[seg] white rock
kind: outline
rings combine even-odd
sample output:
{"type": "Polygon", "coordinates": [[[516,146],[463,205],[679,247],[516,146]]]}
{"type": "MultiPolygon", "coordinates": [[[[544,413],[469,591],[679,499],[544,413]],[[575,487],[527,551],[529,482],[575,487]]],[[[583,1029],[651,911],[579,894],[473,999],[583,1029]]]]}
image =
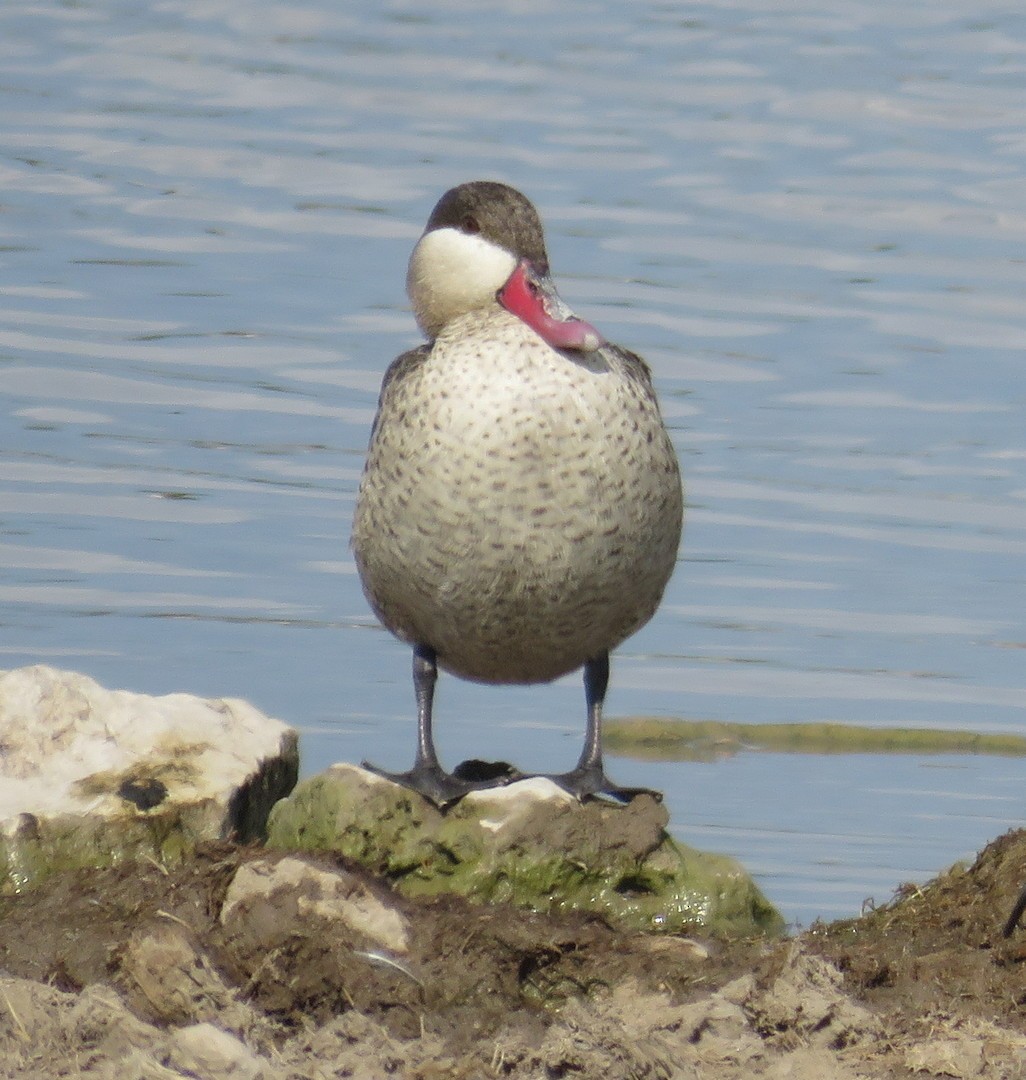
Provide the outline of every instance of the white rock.
{"type": "Polygon", "coordinates": [[[539,802],[547,802],[572,807],[577,799],[546,777],[537,776],[514,782],[506,786],[469,793],[464,800],[468,806],[480,806],[482,813],[480,824],[483,829],[496,833],[508,826],[520,822],[528,815],[532,813],[539,802]],[[489,817],[484,816],[486,808],[490,813],[489,817]]]}
{"type": "Polygon", "coordinates": [[[293,730],[238,699],[204,699],[184,693],[157,697],[106,689],[87,676],[39,665],[0,673],[0,889],[6,876],[31,875],[38,870],[39,848],[58,826],[64,847],[75,847],[80,838],[68,838],[77,821],[88,821],[96,850],[118,846],[117,836],[99,826],[130,827],[163,815],[181,829],[186,844],[238,834],[246,840],[262,832],[270,806],[294,787],[298,764],[297,737],[293,730]],[[31,856],[31,870],[22,864],[31,856]]]}

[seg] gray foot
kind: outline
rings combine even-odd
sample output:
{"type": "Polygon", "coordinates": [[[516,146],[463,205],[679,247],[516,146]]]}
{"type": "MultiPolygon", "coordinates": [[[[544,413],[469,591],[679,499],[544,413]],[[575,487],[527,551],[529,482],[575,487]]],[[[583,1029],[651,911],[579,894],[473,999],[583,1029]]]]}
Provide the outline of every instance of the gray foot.
{"type": "Polygon", "coordinates": [[[649,795],[661,802],[663,798],[662,793],[651,789],[640,787],[624,787],[611,782],[600,765],[576,768],[564,774],[541,774],[581,801],[590,798],[603,798],[625,805],[638,795],[649,795]]]}
{"type": "Polygon", "coordinates": [[[505,763],[464,762],[452,773],[448,773],[437,764],[419,764],[407,771],[399,773],[389,772],[365,761],[361,764],[366,769],[401,786],[416,792],[442,810],[452,806],[470,792],[502,787],[517,779],[522,778],[522,774],[505,763]]]}

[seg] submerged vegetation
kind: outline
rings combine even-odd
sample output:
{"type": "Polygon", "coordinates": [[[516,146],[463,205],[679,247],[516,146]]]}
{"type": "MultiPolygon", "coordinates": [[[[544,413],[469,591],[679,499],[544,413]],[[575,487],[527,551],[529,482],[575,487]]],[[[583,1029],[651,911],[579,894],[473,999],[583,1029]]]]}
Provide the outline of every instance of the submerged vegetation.
{"type": "Polygon", "coordinates": [[[950,754],[988,754],[1006,756],[1026,756],[1026,737],[1009,734],[990,734],[923,728],[869,727],[832,723],[749,724],[639,717],[607,720],[604,729],[604,744],[610,752],[642,759],[669,760],[707,760],[748,750],[818,754],[869,753],[950,754]]]}

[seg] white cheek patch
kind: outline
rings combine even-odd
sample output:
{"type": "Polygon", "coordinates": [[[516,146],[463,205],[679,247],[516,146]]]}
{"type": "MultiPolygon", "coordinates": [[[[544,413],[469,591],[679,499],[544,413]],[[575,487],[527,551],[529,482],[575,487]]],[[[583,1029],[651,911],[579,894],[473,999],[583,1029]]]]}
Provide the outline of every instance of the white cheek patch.
{"type": "Polygon", "coordinates": [[[407,278],[407,290],[413,304],[418,323],[429,336],[434,337],[448,321],[456,317],[491,304],[516,267],[517,261],[511,253],[477,235],[470,235],[453,228],[441,228],[426,233],[417,244],[411,256],[407,278]]]}

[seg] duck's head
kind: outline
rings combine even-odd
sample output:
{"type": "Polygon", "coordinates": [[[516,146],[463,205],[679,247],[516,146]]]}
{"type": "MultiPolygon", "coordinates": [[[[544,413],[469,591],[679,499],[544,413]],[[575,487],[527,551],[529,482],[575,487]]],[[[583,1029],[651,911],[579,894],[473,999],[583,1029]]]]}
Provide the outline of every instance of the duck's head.
{"type": "Polygon", "coordinates": [[[406,286],[420,327],[432,341],[447,323],[462,315],[500,305],[521,319],[554,348],[591,352],[605,343],[594,327],[575,316],[559,297],[550,277],[541,221],[532,203],[518,191],[499,182],[477,181],[457,186],[444,194],[431,213],[425,231],[411,254],[406,286]]]}

